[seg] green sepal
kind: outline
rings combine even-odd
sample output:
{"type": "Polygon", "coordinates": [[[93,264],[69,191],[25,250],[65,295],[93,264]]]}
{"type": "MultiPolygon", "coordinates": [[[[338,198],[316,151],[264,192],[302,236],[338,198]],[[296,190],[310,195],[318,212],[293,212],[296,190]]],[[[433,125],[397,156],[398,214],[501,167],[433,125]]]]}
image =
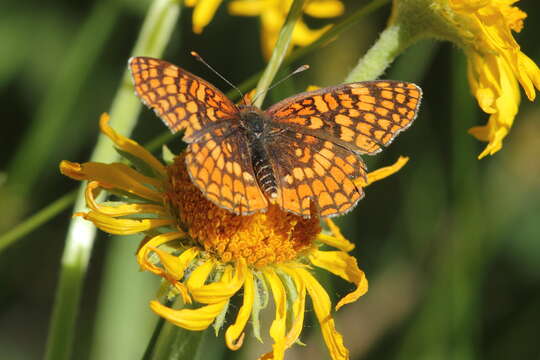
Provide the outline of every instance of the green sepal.
{"type": "Polygon", "coordinates": [[[154,168],[140,158],[133,155],[133,154],[124,151],[118,148],[114,147],[115,150],[125,159],[139,172],[146,176],[154,178],[162,179],[162,176],[153,169],[154,168]]]}
{"type": "Polygon", "coordinates": [[[166,165],[170,165],[174,163],[174,160],[177,155],[176,155],[170,150],[168,146],[164,144],[162,147],[162,159],[166,165]]]}
{"type": "Polygon", "coordinates": [[[261,335],[260,316],[260,312],[267,307],[269,301],[269,297],[268,288],[265,281],[260,272],[254,270],[254,293],[254,299],[251,318],[252,322],[253,335],[259,342],[263,342],[261,335]]]}
{"type": "Polygon", "coordinates": [[[230,300],[227,300],[227,302],[220,313],[216,318],[213,324],[213,325],[214,330],[216,338],[219,334],[219,332],[223,326],[225,321],[225,317],[228,310],[230,304],[230,300]]]}

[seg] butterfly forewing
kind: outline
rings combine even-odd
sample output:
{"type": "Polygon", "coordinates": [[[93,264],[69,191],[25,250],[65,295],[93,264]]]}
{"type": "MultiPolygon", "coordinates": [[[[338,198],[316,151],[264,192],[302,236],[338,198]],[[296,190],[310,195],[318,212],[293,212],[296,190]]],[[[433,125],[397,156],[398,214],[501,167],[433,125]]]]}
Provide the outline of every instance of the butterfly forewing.
{"type": "Polygon", "coordinates": [[[223,93],[204,80],[174,65],[162,60],[145,57],[134,57],[130,59],[129,64],[136,92],[146,105],[153,109],[156,113],[173,132],[185,130],[184,141],[190,142],[203,135],[208,128],[219,122],[229,121],[237,116],[238,109],[223,93]]]}
{"type": "Polygon", "coordinates": [[[282,128],[288,128],[342,145],[360,154],[373,154],[381,151],[382,147],[386,146],[402,131],[409,127],[415,118],[420,104],[421,96],[421,91],[419,87],[411,83],[395,81],[372,81],[341,85],[304,93],[288,98],[274,105],[267,110],[276,126],[282,128]]]}

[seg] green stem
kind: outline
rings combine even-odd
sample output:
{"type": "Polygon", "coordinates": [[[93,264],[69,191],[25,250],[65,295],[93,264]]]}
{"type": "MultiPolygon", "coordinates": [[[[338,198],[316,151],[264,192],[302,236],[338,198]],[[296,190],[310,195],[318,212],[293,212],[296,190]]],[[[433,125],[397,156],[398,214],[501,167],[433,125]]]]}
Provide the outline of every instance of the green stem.
{"type": "Polygon", "coordinates": [[[38,212],[28,218],[22,223],[17,226],[10,231],[0,236],[0,253],[6,248],[13,244],[17,240],[23,237],[49,220],[70,206],[75,201],[77,192],[72,190],[71,192],[65,194],[38,212]]]}
{"type": "Polygon", "coordinates": [[[156,325],[153,332],[146,349],[142,357],[142,360],[149,360],[152,358],[152,354],[154,353],[156,343],[165,323],[165,319],[160,317],[157,324],[156,325]]]}
{"type": "MultiPolygon", "coordinates": [[[[350,28],[364,17],[388,3],[391,0],[375,0],[357,11],[322,35],[319,39],[306,47],[300,48],[295,51],[283,61],[283,65],[288,65],[309,54],[332,40],[350,28]]],[[[14,227],[8,232],[0,236],[0,252],[8,246],[14,243],[22,237],[49,220],[72,204],[72,202],[61,202],[62,206],[54,207],[55,211],[51,211],[52,204],[41,210],[26,220],[14,227]],[[34,218],[39,218],[41,221],[33,221],[34,218]]],[[[168,130],[148,143],[147,147],[151,152],[174,137],[168,130]]],[[[254,86],[261,75],[261,71],[250,77],[239,86],[242,91],[246,92],[254,86]]],[[[236,95],[236,92],[229,92],[228,96],[233,99],[236,95]]],[[[53,203],[60,202],[60,198],[53,203]]],[[[71,201],[75,201],[73,196],[71,201]]]]}
{"type": "Polygon", "coordinates": [[[359,61],[358,63],[345,79],[345,83],[373,80],[381,76],[389,65],[392,63],[397,56],[416,41],[416,38],[408,37],[410,33],[402,30],[400,25],[396,24],[388,27],[381,33],[377,41],[359,61]]]}
{"type": "MultiPolygon", "coordinates": [[[[156,326],[146,350],[141,360],[157,360],[180,359],[197,359],[197,356],[201,342],[206,331],[195,331],[184,329],[160,318],[160,320],[156,326]]],[[[173,301],[167,301],[166,306],[177,309],[185,307],[182,297],[178,297],[173,301]]],[[[203,353],[208,355],[208,352],[203,353]]]]}
{"type": "MultiPolygon", "coordinates": [[[[82,287],[95,237],[96,229],[91,223],[77,216],[71,221],[66,241],[66,245],[62,259],[62,266],[49,333],[46,352],[46,359],[67,359],[71,358],[75,328],[75,321],[77,317],[82,287]]],[[[134,55],[160,56],[164,50],[179,15],[180,9],[178,2],[170,0],[155,0],[151,6],[134,49],[134,55]]],[[[140,105],[138,99],[136,102],[127,95],[126,76],[113,103],[111,113],[111,126],[125,134],[129,134],[135,125],[140,105]]],[[[92,161],[109,162],[114,161],[117,157],[109,142],[101,135],[91,158],[92,161]]],[[[84,192],[84,183],[80,189],[75,206],[75,212],[85,209],[84,192]]]]}
{"type": "Polygon", "coordinates": [[[110,36],[119,13],[118,6],[115,1],[103,0],[97,3],[73,41],[73,45],[59,67],[60,71],[57,77],[45,95],[44,99],[39,105],[30,127],[10,163],[8,170],[9,177],[6,185],[11,193],[16,193],[18,197],[26,197],[34,185],[39,181],[42,170],[51,167],[58,157],[53,155],[58,143],[62,141],[63,129],[68,126],[73,126],[74,119],[71,115],[75,106],[77,97],[103,49],[106,41],[110,36]]]}
{"type": "Polygon", "coordinates": [[[448,326],[449,336],[452,346],[447,349],[447,354],[456,359],[477,359],[479,354],[476,348],[482,323],[476,315],[481,313],[481,296],[484,267],[491,254],[486,243],[485,214],[478,189],[482,188],[480,183],[479,162],[475,159],[476,145],[475,141],[463,131],[475,124],[477,112],[475,103],[472,97],[463,95],[469,92],[469,85],[466,77],[467,69],[466,58],[461,51],[454,49],[452,55],[452,119],[452,174],[453,224],[450,239],[450,249],[448,256],[449,272],[445,292],[450,295],[443,307],[449,310],[448,326]]]}
{"type": "Polygon", "coordinates": [[[292,35],[294,28],[302,14],[302,11],[306,0],[295,0],[291,6],[288,15],[282,28],[280,34],[269,62],[264,72],[257,85],[256,98],[254,105],[261,108],[268,89],[281,65],[289,48],[292,35]]]}
{"type": "MultiPolygon", "coordinates": [[[[73,190],[65,194],[14,227],[0,236],[0,253],[20,239],[50,220],[73,204],[77,198],[77,190],[73,190]]],[[[145,148],[152,152],[156,150],[179,134],[172,134],[171,132],[167,131],[148,142],[145,146],[145,148]]]]}
{"type": "Polygon", "coordinates": [[[452,207],[446,223],[451,225],[448,230],[438,241],[438,251],[430,257],[435,260],[428,272],[433,275],[417,318],[407,336],[399,359],[404,360],[421,358],[432,359],[461,359],[465,360],[478,358],[476,347],[479,331],[479,317],[483,275],[485,271],[486,260],[491,256],[485,230],[486,212],[482,205],[479,192],[482,187],[479,180],[478,161],[474,158],[475,148],[474,138],[465,135],[465,129],[475,124],[476,106],[472,97],[463,95],[469,91],[466,75],[466,61],[464,55],[454,49],[452,62],[451,87],[451,103],[449,107],[451,114],[448,118],[451,124],[452,154],[450,183],[452,207]]]}
{"type": "Polygon", "coordinates": [[[138,359],[144,351],[147,342],[158,319],[148,308],[148,301],[159,285],[159,279],[151,273],[141,273],[139,264],[133,258],[142,239],[141,234],[125,236],[114,236],[107,241],[102,270],[103,275],[100,280],[96,310],[93,317],[92,340],[88,360],[117,359],[138,359]]]}
{"type": "Polygon", "coordinates": [[[196,356],[199,351],[199,347],[206,331],[192,331],[181,328],[171,323],[165,322],[162,327],[157,339],[153,352],[151,356],[145,355],[143,359],[156,360],[181,359],[196,359],[196,356]]]}
{"type": "Polygon", "coordinates": [[[390,0],[375,0],[357,10],[345,19],[331,28],[315,41],[307,46],[298,49],[285,59],[283,63],[284,66],[288,65],[292,63],[329,43],[339,35],[352,27],[367,15],[371,13],[390,2],[390,0]]]}

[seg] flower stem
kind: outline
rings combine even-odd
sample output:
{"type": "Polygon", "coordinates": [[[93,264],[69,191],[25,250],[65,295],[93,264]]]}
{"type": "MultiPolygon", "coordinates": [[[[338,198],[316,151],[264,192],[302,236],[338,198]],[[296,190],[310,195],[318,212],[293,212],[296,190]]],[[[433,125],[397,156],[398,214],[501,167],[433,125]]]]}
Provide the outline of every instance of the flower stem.
{"type": "Polygon", "coordinates": [[[196,359],[199,347],[206,331],[192,331],[181,328],[169,322],[165,322],[161,328],[155,344],[151,356],[145,355],[143,359],[146,360],[184,359],[196,359]]]}
{"type": "Polygon", "coordinates": [[[9,175],[6,186],[20,197],[29,197],[31,191],[40,180],[44,169],[48,168],[58,157],[57,144],[61,143],[65,127],[73,126],[73,110],[76,105],[77,98],[97,61],[104,50],[105,43],[109,39],[120,14],[120,8],[116,1],[103,0],[98,1],[71,43],[73,44],[66,55],[59,64],[59,73],[44,96],[43,100],[37,107],[35,115],[30,126],[10,163],[7,171],[9,175]]]}
{"type": "Polygon", "coordinates": [[[387,68],[401,52],[416,41],[416,37],[409,37],[410,32],[402,31],[402,27],[398,24],[387,27],[382,33],[376,42],[359,61],[358,63],[345,79],[345,83],[373,80],[381,76],[387,68]]]}
{"type": "Polygon", "coordinates": [[[305,0],[294,0],[279,36],[268,64],[264,72],[257,85],[255,106],[261,107],[269,87],[281,65],[289,48],[290,43],[293,31],[296,24],[302,13],[305,0]]]}
{"type": "Polygon", "coordinates": [[[360,8],[349,16],[332,27],[315,41],[307,46],[299,48],[290,55],[284,60],[283,65],[288,65],[311,52],[324,46],[329,43],[339,35],[353,26],[366,16],[378,9],[384,5],[389,3],[391,0],[375,0],[360,8]]]}
{"type": "MultiPolygon", "coordinates": [[[[50,326],[46,352],[46,359],[71,359],[75,327],[75,321],[77,317],[82,287],[95,237],[96,231],[95,226],[79,217],[75,217],[70,224],[63,256],[61,272],[50,326]]],[[[180,10],[178,2],[171,0],[155,0],[152,4],[146,17],[138,39],[133,51],[136,55],[158,56],[163,52],[178,18],[180,10]]],[[[131,91],[131,97],[128,83],[129,79],[126,74],[114,100],[111,111],[111,126],[125,134],[129,134],[135,125],[137,116],[140,109],[140,104],[131,91]]],[[[92,161],[109,162],[114,161],[118,156],[111,147],[109,142],[101,135],[91,158],[92,161]]],[[[75,206],[75,211],[79,211],[85,208],[83,186],[81,186],[75,206]]]]}
{"type": "Polygon", "coordinates": [[[165,323],[165,319],[160,317],[155,327],[144,354],[143,353],[142,360],[151,360],[155,347],[157,340],[162,330],[165,323]]]}
{"type": "Polygon", "coordinates": [[[5,233],[0,236],[0,253],[19,239],[23,237],[30,232],[45,223],[53,217],[72,205],[76,198],[76,191],[72,191],[65,194],[38,212],[31,216],[11,230],[5,233]]]}
{"type": "Polygon", "coordinates": [[[430,285],[423,296],[423,302],[416,319],[410,328],[401,352],[396,358],[402,360],[422,358],[444,358],[465,360],[479,358],[475,347],[480,333],[481,325],[477,315],[481,310],[482,286],[485,282],[486,266],[495,249],[496,243],[486,241],[488,235],[484,222],[489,213],[482,203],[482,187],[479,174],[478,161],[469,155],[474,152],[476,145],[473,138],[463,136],[463,129],[474,125],[476,118],[476,106],[471,96],[462,96],[470,91],[467,79],[462,74],[466,72],[466,58],[454,49],[451,60],[452,67],[446,95],[450,98],[446,119],[450,120],[450,131],[452,148],[449,174],[450,196],[452,207],[447,220],[450,225],[448,232],[441,236],[438,242],[439,247],[436,260],[429,269],[430,277],[430,285]]]}

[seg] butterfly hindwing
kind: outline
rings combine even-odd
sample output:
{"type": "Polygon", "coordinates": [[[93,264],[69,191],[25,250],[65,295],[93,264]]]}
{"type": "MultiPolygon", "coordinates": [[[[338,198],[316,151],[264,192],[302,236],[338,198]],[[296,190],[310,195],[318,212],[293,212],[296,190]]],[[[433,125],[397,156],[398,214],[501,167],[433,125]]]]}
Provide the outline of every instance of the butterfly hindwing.
{"type": "Polygon", "coordinates": [[[196,142],[189,145],[186,160],[187,169],[193,182],[209,200],[219,206],[237,214],[246,215],[266,209],[268,205],[266,198],[257,184],[247,146],[247,141],[236,125],[230,126],[215,127],[206,133],[196,142]]]}
{"type": "Polygon", "coordinates": [[[354,179],[365,178],[366,174],[365,166],[358,155],[347,149],[328,141],[313,136],[287,130],[282,130],[274,135],[268,143],[269,150],[278,186],[278,194],[276,201],[280,207],[301,216],[308,217],[313,216],[311,203],[314,203],[316,211],[322,216],[333,216],[344,213],[352,209],[363,196],[363,190],[355,185],[354,179]]]}

